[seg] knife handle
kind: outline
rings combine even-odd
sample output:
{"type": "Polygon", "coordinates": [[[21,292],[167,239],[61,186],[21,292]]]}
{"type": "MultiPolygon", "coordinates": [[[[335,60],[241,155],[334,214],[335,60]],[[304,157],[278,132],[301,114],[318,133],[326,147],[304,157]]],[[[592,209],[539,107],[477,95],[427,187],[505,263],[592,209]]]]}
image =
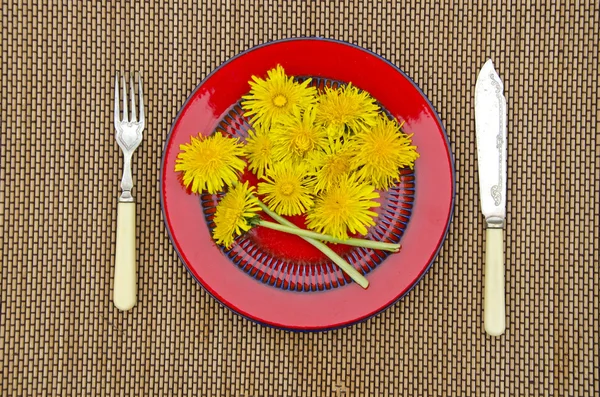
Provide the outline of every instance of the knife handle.
{"type": "Polygon", "coordinates": [[[115,266],[113,299],[114,305],[119,309],[125,311],[130,309],[136,304],[137,296],[136,242],[135,240],[136,218],[136,207],[134,202],[119,202],[117,210],[116,256],[115,259],[115,266]]]}
{"type": "Polygon", "coordinates": [[[484,325],[487,333],[494,336],[498,336],[504,333],[505,329],[505,294],[503,229],[499,228],[488,228],[486,232],[486,242],[484,300],[484,325]]]}

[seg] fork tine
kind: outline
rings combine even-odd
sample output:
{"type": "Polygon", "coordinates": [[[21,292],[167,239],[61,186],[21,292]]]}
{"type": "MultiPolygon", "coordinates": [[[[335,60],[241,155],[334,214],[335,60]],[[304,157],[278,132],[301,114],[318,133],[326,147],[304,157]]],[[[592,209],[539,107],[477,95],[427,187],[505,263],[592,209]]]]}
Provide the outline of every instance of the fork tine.
{"type": "Polygon", "coordinates": [[[123,106],[123,121],[125,122],[129,122],[128,110],[127,99],[127,87],[125,77],[123,73],[122,78],[122,86],[123,96],[122,100],[123,106]]]}
{"type": "Polygon", "coordinates": [[[115,88],[114,109],[114,121],[115,123],[120,122],[119,98],[119,76],[118,71],[115,76],[115,88]]]}
{"type": "Polygon", "coordinates": [[[139,106],[139,119],[143,126],[145,126],[145,117],[143,93],[143,86],[141,74],[142,73],[138,72],[138,76],[139,96],[139,102],[138,100],[139,106]]]}
{"type": "Polygon", "coordinates": [[[133,79],[133,74],[130,74],[130,92],[131,112],[131,116],[130,118],[131,122],[137,122],[136,108],[135,99],[135,95],[133,79]]]}

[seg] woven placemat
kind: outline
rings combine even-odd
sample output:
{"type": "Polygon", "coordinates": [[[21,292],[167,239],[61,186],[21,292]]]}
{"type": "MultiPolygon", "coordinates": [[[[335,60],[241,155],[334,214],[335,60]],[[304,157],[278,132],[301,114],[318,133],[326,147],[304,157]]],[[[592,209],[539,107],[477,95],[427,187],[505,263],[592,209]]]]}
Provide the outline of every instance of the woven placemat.
{"type": "Polygon", "coordinates": [[[536,2],[478,5],[471,1],[444,5],[439,2],[281,2],[267,1],[139,2],[134,6],[103,2],[2,2],[2,36],[0,214],[1,232],[0,396],[151,395],[186,396],[437,396],[522,395],[592,396],[600,392],[598,224],[600,180],[598,98],[599,9],[595,1],[543,5],[536,2]],[[211,298],[187,273],[169,242],[160,211],[158,177],[163,145],[175,115],[195,86],[215,67],[241,51],[270,40],[298,36],[318,36],[345,40],[376,52],[407,72],[431,99],[447,129],[455,156],[457,186],[455,214],[446,242],[429,273],[406,298],[373,319],[351,327],[324,333],[292,333],[259,326],[234,314],[211,298]],[[477,70],[491,56],[504,80],[509,107],[508,132],[509,186],[506,252],[507,330],[503,337],[491,338],[482,330],[483,220],[479,212],[473,98],[477,70]],[[117,70],[139,70],[144,72],[147,106],[147,135],[134,157],[135,193],[137,201],[140,300],[134,310],[122,314],[110,302],[115,246],[116,205],[121,155],[112,135],[112,78],[117,70]]]}

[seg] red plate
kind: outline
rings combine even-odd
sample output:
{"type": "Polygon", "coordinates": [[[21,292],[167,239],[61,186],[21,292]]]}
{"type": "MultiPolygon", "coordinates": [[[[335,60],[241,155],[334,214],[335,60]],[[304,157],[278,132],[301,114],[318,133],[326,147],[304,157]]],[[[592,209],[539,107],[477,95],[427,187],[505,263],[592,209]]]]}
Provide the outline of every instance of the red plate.
{"type": "Polygon", "coordinates": [[[165,145],[161,170],[161,203],[168,233],[182,261],[193,276],[210,294],[235,312],[262,324],[294,330],[324,330],[348,325],[365,319],[381,311],[402,297],[421,279],[433,262],[444,240],[452,217],[454,192],[454,172],[450,148],[444,129],[431,104],[419,88],[400,70],[384,59],[366,50],[343,42],[312,38],[273,42],[248,50],[220,66],[196,88],[178,114],[165,145]],[[288,75],[313,77],[316,83],[348,82],[368,92],[394,117],[405,122],[403,130],[411,134],[420,154],[413,172],[403,171],[401,181],[385,197],[378,223],[370,232],[370,237],[392,241],[401,240],[402,251],[390,255],[370,250],[359,250],[336,246],[337,250],[366,275],[371,284],[367,291],[351,282],[319,253],[299,238],[258,228],[237,242],[232,250],[224,250],[214,244],[211,235],[213,206],[218,196],[188,194],[174,168],[180,145],[199,133],[210,135],[217,128],[243,137],[247,124],[239,109],[239,99],[250,90],[248,83],[252,75],[261,76],[280,63],[288,75]]]}

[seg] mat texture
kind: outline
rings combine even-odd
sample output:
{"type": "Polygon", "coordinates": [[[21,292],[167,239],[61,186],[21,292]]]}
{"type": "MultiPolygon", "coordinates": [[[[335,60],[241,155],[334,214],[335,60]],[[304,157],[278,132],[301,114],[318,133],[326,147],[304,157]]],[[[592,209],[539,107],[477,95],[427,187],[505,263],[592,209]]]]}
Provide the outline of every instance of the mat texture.
{"type": "Polygon", "coordinates": [[[239,1],[159,2],[113,2],[2,2],[2,36],[0,214],[1,243],[0,396],[152,395],[179,396],[448,396],[452,395],[591,396],[599,393],[599,266],[598,241],[600,174],[598,86],[599,8],[597,2],[541,2],[477,5],[470,1],[451,4],[414,1],[341,2],[239,1]],[[345,40],[376,52],[407,72],[431,99],[447,129],[455,156],[457,187],[454,219],[447,240],[429,273],[407,297],[377,317],[356,326],[325,333],[289,333],[254,324],[225,309],[192,280],[172,248],[161,217],[158,180],[162,149],[173,119],[190,92],[215,67],[245,49],[277,38],[319,36],[345,40]],[[479,212],[473,98],[477,70],[491,56],[504,80],[509,107],[509,186],[506,253],[507,331],[501,338],[488,337],[482,329],[483,219],[479,212]],[[117,312],[110,300],[115,248],[116,205],[121,157],[112,132],[112,78],[117,70],[139,70],[144,72],[147,107],[146,137],[134,157],[135,195],[137,202],[140,301],[132,312],[117,312]]]}

